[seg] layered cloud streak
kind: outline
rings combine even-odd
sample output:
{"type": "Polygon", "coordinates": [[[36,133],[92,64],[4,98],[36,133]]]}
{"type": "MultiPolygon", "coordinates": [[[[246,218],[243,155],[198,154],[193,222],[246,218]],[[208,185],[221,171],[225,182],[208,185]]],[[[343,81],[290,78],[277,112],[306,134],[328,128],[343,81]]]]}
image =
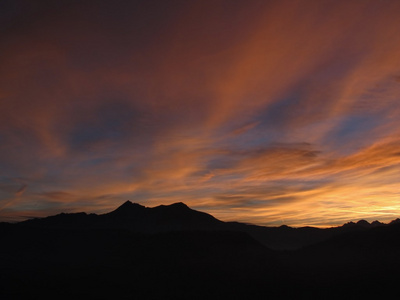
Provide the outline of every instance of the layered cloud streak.
{"type": "Polygon", "coordinates": [[[400,5],[394,1],[203,1],[123,1],[113,4],[108,1],[60,1],[53,5],[18,1],[4,8],[2,17],[6,25],[1,33],[0,82],[0,216],[6,220],[70,211],[106,212],[128,199],[150,206],[182,201],[194,208],[205,210],[224,220],[235,220],[268,225],[310,225],[327,226],[362,218],[385,221],[398,217],[400,158],[400,82],[400,38],[398,34],[400,5]]]}

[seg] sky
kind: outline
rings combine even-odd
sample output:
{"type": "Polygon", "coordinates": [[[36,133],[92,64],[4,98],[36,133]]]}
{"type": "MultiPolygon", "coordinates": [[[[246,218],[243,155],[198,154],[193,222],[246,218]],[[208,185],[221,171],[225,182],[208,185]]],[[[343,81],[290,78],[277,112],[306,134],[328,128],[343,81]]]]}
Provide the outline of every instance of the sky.
{"type": "Polygon", "coordinates": [[[334,226],[361,219],[387,222],[400,216],[400,2],[387,0],[315,0],[263,0],[107,1],[103,0],[59,1],[3,0],[0,6],[0,221],[15,221],[67,212],[107,213],[128,200],[150,207],[184,201],[191,208],[209,213],[223,221],[236,221],[269,226],[334,226]]]}

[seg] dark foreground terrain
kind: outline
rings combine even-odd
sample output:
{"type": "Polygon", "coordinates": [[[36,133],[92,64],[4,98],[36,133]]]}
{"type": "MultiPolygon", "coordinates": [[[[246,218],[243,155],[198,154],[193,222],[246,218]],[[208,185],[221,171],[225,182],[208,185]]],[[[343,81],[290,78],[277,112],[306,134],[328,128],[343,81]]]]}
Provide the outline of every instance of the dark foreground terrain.
{"type": "Polygon", "coordinates": [[[58,299],[238,299],[356,299],[397,295],[400,263],[400,225],[398,220],[388,224],[360,222],[329,229],[280,227],[270,228],[234,223],[224,223],[207,214],[195,211],[182,204],[149,208],[127,202],[116,210],[105,215],[65,214],[13,224],[0,223],[0,299],[35,299],[49,297],[58,299]]]}

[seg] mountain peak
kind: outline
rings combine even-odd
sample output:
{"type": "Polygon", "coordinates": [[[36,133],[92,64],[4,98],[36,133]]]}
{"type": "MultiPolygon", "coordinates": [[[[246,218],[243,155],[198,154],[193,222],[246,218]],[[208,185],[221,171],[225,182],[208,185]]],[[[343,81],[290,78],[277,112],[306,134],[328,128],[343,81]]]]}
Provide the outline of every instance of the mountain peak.
{"type": "Polygon", "coordinates": [[[363,227],[369,227],[370,225],[370,223],[368,221],[364,220],[359,220],[356,224],[363,227]]]}
{"type": "Polygon", "coordinates": [[[394,220],[392,220],[389,224],[389,225],[398,224],[400,223],[400,219],[398,218],[394,220]]]}
{"type": "Polygon", "coordinates": [[[359,221],[355,223],[356,222],[351,222],[345,223],[342,227],[354,228],[358,227],[365,228],[369,228],[381,226],[385,225],[385,224],[380,222],[376,220],[371,223],[365,220],[359,220],[359,221]]]}
{"type": "Polygon", "coordinates": [[[129,200],[127,200],[127,201],[123,203],[120,207],[134,207],[132,206],[139,207],[145,207],[137,203],[132,202],[129,200]]]}
{"type": "Polygon", "coordinates": [[[125,215],[133,213],[131,212],[136,212],[141,211],[145,209],[145,207],[137,203],[133,203],[129,200],[128,200],[125,202],[115,210],[111,213],[116,213],[120,215],[125,215]]]}
{"type": "Polygon", "coordinates": [[[178,203],[174,203],[170,205],[171,207],[182,208],[189,209],[189,208],[185,203],[181,202],[176,202],[178,203]]]}
{"type": "Polygon", "coordinates": [[[385,224],[380,222],[377,220],[373,221],[371,224],[371,226],[374,227],[385,225],[385,224]]]}
{"type": "Polygon", "coordinates": [[[127,201],[123,203],[120,207],[127,207],[133,204],[130,200],[127,200],[127,201]]]}

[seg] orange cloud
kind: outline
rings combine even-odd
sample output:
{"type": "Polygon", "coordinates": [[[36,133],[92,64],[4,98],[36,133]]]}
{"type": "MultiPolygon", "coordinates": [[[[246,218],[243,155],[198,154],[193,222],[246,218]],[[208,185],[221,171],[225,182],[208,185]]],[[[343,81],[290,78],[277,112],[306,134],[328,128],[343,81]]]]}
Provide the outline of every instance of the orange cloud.
{"type": "Polygon", "coordinates": [[[105,212],[128,198],[151,205],[181,201],[225,219],[263,224],[320,225],[338,224],[352,218],[381,216],[385,220],[395,217],[398,186],[396,182],[400,161],[398,153],[400,116],[398,70],[400,39],[398,34],[400,5],[396,2],[356,1],[253,1],[246,3],[227,1],[196,1],[175,5],[161,1],[156,5],[141,4],[135,7],[128,0],[112,6],[105,1],[72,4],[60,1],[56,6],[44,9],[39,3],[35,10],[17,15],[1,34],[0,83],[0,178],[24,178],[26,185],[13,187],[13,197],[0,186],[1,215],[52,213],[60,210],[105,212]]]}

